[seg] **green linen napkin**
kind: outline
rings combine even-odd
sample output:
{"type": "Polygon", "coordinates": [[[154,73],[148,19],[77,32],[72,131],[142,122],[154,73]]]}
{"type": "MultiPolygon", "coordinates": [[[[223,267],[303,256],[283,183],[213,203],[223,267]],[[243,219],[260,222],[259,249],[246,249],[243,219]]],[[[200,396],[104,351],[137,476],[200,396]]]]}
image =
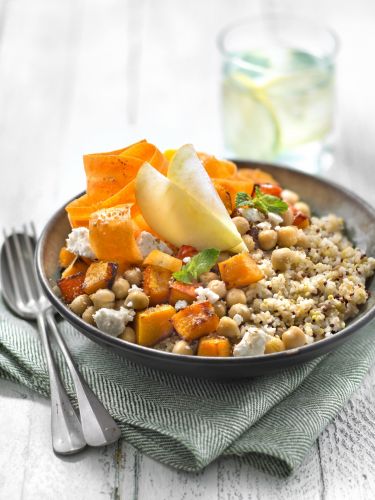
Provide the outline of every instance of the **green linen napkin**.
{"type": "MultiPolygon", "coordinates": [[[[375,357],[375,344],[371,325],[365,328],[344,345],[329,355],[275,374],[246,380],[229,382],[216,382],[180,377],[136,365],[102,348],[84,337],[64,321],[60,326],[84,377],[121,427],[123,438],[148,455],[161,462],[186,471],[199,471],[220,456],[238,455],[264,471],[281,476],[291,474],[299,465],[321,431],[337,413],[360,383],[375,357]]],[[[11,315],[0,302],[0,377],[21,383],[48,398],[49,385],[44,355],[34,326],[11,315]]],[[[69,394],[75,402],[72,383],[61,355],[55,353],[69,394]]]]}

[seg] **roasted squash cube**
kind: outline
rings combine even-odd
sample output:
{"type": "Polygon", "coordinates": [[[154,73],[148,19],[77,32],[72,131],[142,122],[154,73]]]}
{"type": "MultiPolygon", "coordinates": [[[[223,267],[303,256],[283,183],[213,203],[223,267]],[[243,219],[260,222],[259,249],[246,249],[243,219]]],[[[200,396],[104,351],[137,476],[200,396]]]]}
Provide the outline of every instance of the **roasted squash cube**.
{"type": "Polygon", "coordinates": [[[251,284],[263,279],[264,275],[253,258],[247,253],[241,253],[219,263],[219,268],[221,276],[229,288],[238,287],[243,287],[251,284]]]}
{"type": "Polygon", "coordinates": [[[110,288],[112,285],[115,279],[118,267],[117,263],[99,261],[101,262],[94,262],[88,267],[83,285],[83,291],[87,294],[91,294],[102,288],[110,288]]]}
{"type": "Polygon", "coordinates": [[[220,337],[208,336],[206,337],[202,337],[199,341],[197,356],[222,357],[230,357],[232,349],[229,340],[225,337],[220,337]]]}
{"type": "Polygon", "coordinates": [[[310,221],[309,217],[300,211],[297,211],[294,215],[293,225],[296,226],[301,229],[304,229],[310,226],[310,221]]]}
{"type": "Polygon", "coordinates": [[[182,300],[186,301],[190,304],[196,299],[196,295],[195,290],[196,290],[196,286],[192,284],[187,284],[180,282],[176,281],[170,284],[169,304],[175,305],[177,301],[182,300]]]}
{"type": "Polygon", "coordinates": [[[169,282],[172,275],[171,271],[169,271],[160,267],[150,265],[145,268],[143,275],[143,287],[144,291],[149,297],[150,301],[150,305],[156,305],[168,302],[169,294],[169,282]]]}
{"type": "Polygon", "coordinates": [[[65,268],[66,268],[75,260],[76,256],[75,254],[69,251],[66,247],[62,247],[59,254],[59,263],[60,267],[65,268]]]}
{"type": "Polygon", "coordinates": [[[161,305],[147,309],[141,312],[137,313],[135,322],[136,340],[139,345],[146,346],[152,346],[170,335],[173,329],[171,319],[176,311],[172,306],[167,304],[165,305],[161,305]]]}
{"type": "Polygon", "coordinates": [[[142,256],[135,240],[135,228],[131,219],[130,205],[123,204],[116,207],[102,209],[95,212],[90,216],[89,225],[89,229],[90,243],[93,250],[98,259],[121,263],[140,264],[142,261],[142,256]]]}
{"type": "Polygon", "coordinates": [[[64,270],[61,275],[62,279],[76,274],[81,272],[85,273],[87,270],[89,266],[81,257],[75,256],[74,260],[64,270]]]}
{"type": "Polygon", "coordinates": [[[219,318],[216,314],[213,305],[207,301],[206,302],[194,303],[175,314],[172,319],[172,323],[175,329],[180,336],[187,341],[191,341],[216,331],[219,322],[219,318]]]}
{"type": "Polygon", "coordinates": [[[172,273],[180,270],[182,266],[182,260],[169,255],[166,253],[156,249],[153,249],[149,254],[143,261],[143,265],[150,265],[159,267],[171,271],[172,273]]]}
{"type": "Polygon", "coordinates": [[[63,300],[68,304],[72,302],[75,298],[84,293],[83,290],[83,285],[85,277],[85,272],[79,272],[79,273],[63,278],[57,281],[57,284],[60,289],[62,296],[63,300]]]}
{"type": "Polygon", "coordinates": [[[233,210],[232,198],[231,197],[230,193],[219,183],[215,181],[214,180],[214,185],[217,192],[223,203],[229,214],[231,214],[233,210]]]}

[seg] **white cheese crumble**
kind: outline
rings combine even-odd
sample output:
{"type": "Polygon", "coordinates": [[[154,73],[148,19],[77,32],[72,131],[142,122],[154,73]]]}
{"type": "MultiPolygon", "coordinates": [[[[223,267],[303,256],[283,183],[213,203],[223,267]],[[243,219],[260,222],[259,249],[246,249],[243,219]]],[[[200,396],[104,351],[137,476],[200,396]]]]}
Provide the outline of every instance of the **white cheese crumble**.
{"type": "Polygon", "coordinates": [[[258,228],[264,230],[268,230],[272,228],[271,224],[270,223],[265,221],[266,222],[262,222],[258,224],[257,225],[258,228]]]}
{"type": "Polygon", "coordinates": [[[178,311],[185,308],[188,304],[187,301],[183,300],[177,300],[174,307],[176,311],[178,311]]]}
{"type": "Polygon", "coordinates": [[[202,287],[198,287],[194,290],[197,296],[197,302],[203,302],[208,301],[212,304],[216,303],[219,299],[219,295],[207,288],[202,287]]]}
{"type": "Polygon", "coordinates": [[[66,246],[69,251],[79,256],[86,257],[91,259],[95,259],[96,257],[90,245],[89,238],[89,229],[85,227],[79,227],[73,229],[68,236],[66,240],[66,246]]]}
{"type": "Polygon", "coordinates": [[[265,216],[261,212],[254,208],[240,208],[239,211],[243,217],[245,217],[248,221],[253,222],[261,222],[265,220],[265,216]]]}
{"type": "Polygon", "coordinates": [[[95,322],[98,328],[102,331],[108,334],[116,337],[122,333],[127,323],[133,321],[135,314],[134,310],[122,307],[118,310],[103,308],[99,309],[93,316],[95,322]]]}
{"type": "Polygon", "coordinates": [[[183,263],[187,264],[188,263],[191,261],[191,257],[187,256],[188,257],[185,257],[182,259],[183,263]]]}
{"type": "Polygon", "coordinates": [[[241,341],[234,347],[233,352],[233,356],[237,357],[254,356],[263,355],[267,338],[267,334],[263,331],[255,327],[249,327],[246,331],[241,341]]]}
{"type": "MultiPolygon", "coordinates": [[[[131,284],[133,285],[129,288],[128,293],[128,294],[135,291],[143,291],[143,288],[140,287],[135,284],[131,284]]],[[[139,270],[139,268],[134,268],[137,270],[139,270]]]]}
{"type": "Polygon", "coordinates": [[[243,323],[244,319],[240,314],[236,314],[233,317],[233,319],[236,323],[239,327],[242,323],[243,323]]]}
{"type": "Polygon", "coordinates": [[[278,226],[279,225],[283,222],[283,218],[279,215],[275,213],[271,212],[269,212],[268,215],[268,219],[270,223],[274,226],[278,226]]]}
{"type": "Polygon", "coordinates": [[[168,254],[172,255],[173,251],[167,244],[160,240],[156,238],[150,233],[146,231],[142,231],[138,237],[136,241],[143,258],[147,257],[151,251],[156,249],[168,254]]]}

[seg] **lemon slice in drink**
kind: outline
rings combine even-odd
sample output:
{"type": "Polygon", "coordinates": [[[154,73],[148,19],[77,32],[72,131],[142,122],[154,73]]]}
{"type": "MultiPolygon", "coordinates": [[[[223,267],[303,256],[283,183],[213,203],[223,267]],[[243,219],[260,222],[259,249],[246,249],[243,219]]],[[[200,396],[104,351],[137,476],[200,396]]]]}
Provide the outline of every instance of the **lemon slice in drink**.
{"type": "Polygon", "coordinates": [[[268,98],[262,87],[246,75],[239,72],[230,74],[223,83],[223,99],[225,110],[224,132],[228,149],[236,152],[237,157],[249,158],[263,160],[271,159],[277,154],[280,143],[280,125],[272,103],[268,98]]]}

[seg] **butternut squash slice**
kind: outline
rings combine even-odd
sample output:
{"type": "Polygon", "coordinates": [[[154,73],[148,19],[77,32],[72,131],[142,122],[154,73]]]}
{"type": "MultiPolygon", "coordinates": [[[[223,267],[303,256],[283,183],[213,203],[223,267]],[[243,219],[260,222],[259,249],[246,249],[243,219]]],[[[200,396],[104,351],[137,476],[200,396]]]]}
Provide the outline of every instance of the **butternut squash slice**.
{"type": "Polygon", "coordinates": [[[85,277],[85,272],[79,272],[79,273],[62,278],[56,282],[61,292],[62,297],[65,303],[70,304],[75,298],[84,293],[83,289],[83,285],[85,277]]]}
{"type": "Polygon", "coordinates": [[[264,275],[253,258],[247,253],[240,253],[223,261],[218,264],[222,280],[227,284],[228,288],[243,287],[251,284],[263,279],[264,275]]]}
{"type": "Polygon", "coordinates": [[[208,335],[216,330],[219,323],[219,318],[216,314],[213,306],[208,302],[195,303],[176,313],[172,318],[172,324],[179,335],[186,341],[192,341],[205,335],[208,335]]]}
{"type": "Polygon", "coordinates": [[[190,284],[186,284],[181,282],[175,281],[170,284],[170,288],[169,301],[170,304],[175,305],[178,300],[183,300],[190,304],[196,299],[196,295],[195,290],[197,285],[190,284]]]}
{"type": "Polygon", "coordinates": [[[83,292],[89,295],[93,293],[102,288],[110,288],[112,285],[115,279],[118,267],[117,263],[109,262],[93,262],[89,267],[86,272],[86,274],[83,285],[83,292]]]}
{"type": "Polygon", "coordinates": [[[143,261],[143,265],[151,265],[160,267],[168,270],[172,272],[172,273],[180,270],[182,266],[182,260],[174,257],[166,253],[156,249],[153,249],[149,254],[143,261]]]}
{"type": "Polygon", "coordinates": [[[166,269],[159,267],[150,265],[145,268],[143,275],[143,287],[144,291],[148,296],[150,300],[150,305],[156,305],[168,302],[169,292],[169,282],[172,276],[172,272],[166,269]]]}
{"type": "Polygon", "coordinates": [[[150,347],[154,345],[170,335],[172,332],[173,328],[171,320],[176,311],[171,305],[165,304],[167,305],[160,305],[156,307],[149,308],[141,312],[137,313],[135,322],[136,340],[139,345],[150,347]]]}
{"type": "Polygon", "coordinates": [[[208,336],[206,337],[202,337],[199,341],[197,354],[198,356],[219,357],[230,357],[232,349],[229,340],[225,337],[220,337],[208,336]]]}

